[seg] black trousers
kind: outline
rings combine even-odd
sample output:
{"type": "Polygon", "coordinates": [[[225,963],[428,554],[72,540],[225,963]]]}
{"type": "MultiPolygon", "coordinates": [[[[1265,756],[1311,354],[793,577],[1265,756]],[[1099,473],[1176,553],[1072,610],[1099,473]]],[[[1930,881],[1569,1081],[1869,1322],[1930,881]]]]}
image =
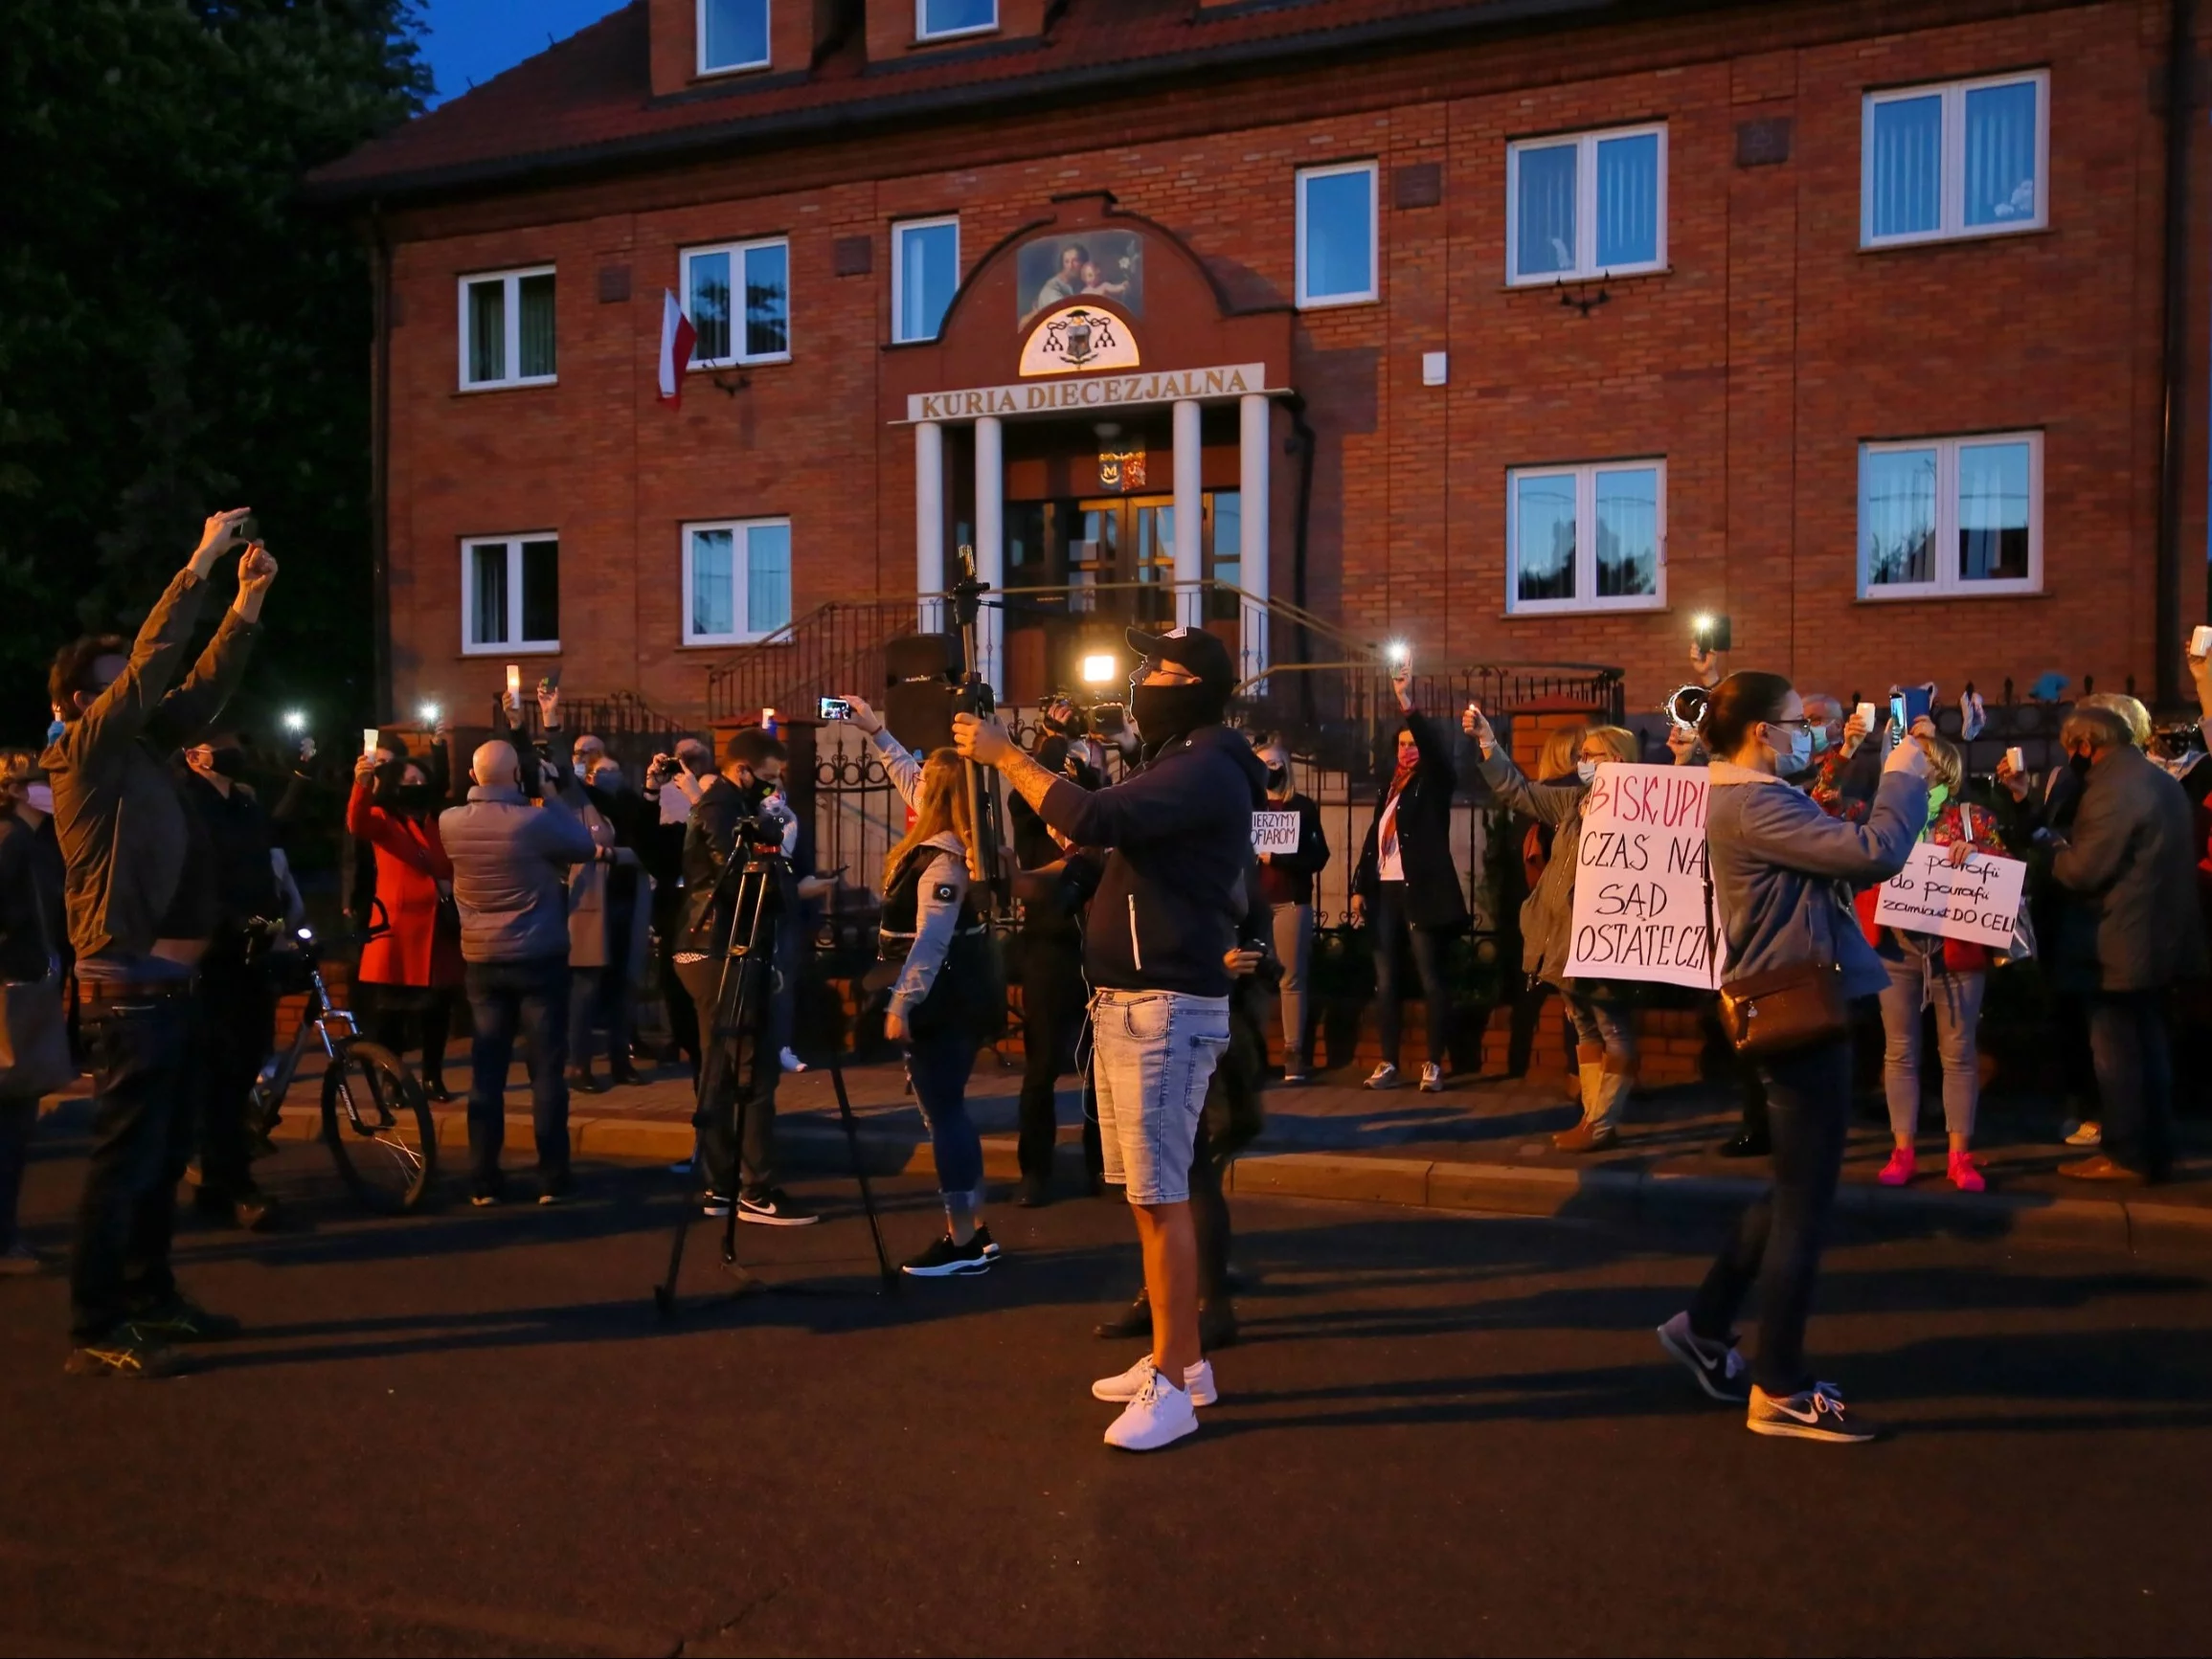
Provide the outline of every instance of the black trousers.
{"type": "Polygon", "coordinates": [[[1081,941],[1078,934],[1025,931],[1019,941],[1023,997],[1025,1071],[1020,1096],[1019,1167],[1024,1177],[1050,1178],[1057,1134],[1056,1091],[1058,1080],[1072,1068],[1076,1037],[1085,1015],[1086,992],[1081,971],[1081,941]]]}
{"type": "Polygon", "coordinates": [[[2166,1179],[2173,1162],[2173,1065],[2164,990],[2097,994],[2088,1004],[2088,1030],[2102,1109],[2103,1150],[2113,1161],[2153,1180],[2166,1179]]]}
{"type": "Polygon", "coordinates": [[[1847,1038],[1762,1063],[1772,1151],[1771,1190],[1742,1214],[1732,1237],[1711,1267],[1689,1310],[1692,1330],[1710,1340],[1724,1340],[1754,1282],[1761,1287],[1761,1318],[1751,1378],[1768,1394],[1789,1395],[1810,1387],[1814,1379],[1804,1358],[1804,1334],[1824,1238],[1833,1209],[1849,1128],[1852,1045],[1847,1038]]]}
{"type": "Polygon", "coordinates": [[[1190,1202],[1198,1255],[1200,1298],[1207,1306],[1221,1306],[1228,1301],[1227,1280],[1233,1235],[1224,1184],[1228,1159],[1218,1155],[1202,1117],[1195,1136],[1189,1184],[1190,1202]]]}
{"type": "Polygon", "coordinates": [[[450,1040],[455,1009],[462,997],[458,989],[364,984],[358,988],[368,1003],[366,1028],[369,1038],[403,1058],[419,1043],[424,1083],[441,1083],[443,1059],[450,1040]]]}
{"type": "Polygon", "coordinates": [[[1446,1056],[1451,1007],[1444,973],[1445,954],[1450,936],[1446,931],[1411,925],[1405,914],[1406,883],[1386,881],[1380,885],[1376,906],[1368,920],[1375,964],[1377,1029],[1383,1060],[1395,1066],[1399,1064],[1401,1044],[1401,953],[1408,942],[1425,999],[1427,1060],[1441,1065],[1446,1056]]]}
{"type": "MultiPolygon", "coordinates": [[[[780,1057],[773,1042],[772,988],[768,972],[760,972],[755,995],[755,1031],[734,1043],[714,1099],[698,1098],[694,1114],[707,1183],[715,1192],[730,1194],[734,1177],[747,1196],[762,1197],[778,1184],[773,1155],[777,1083],[780,1075],[780,1057]],[[738,1089],[750,1082],[755,1087],[743,1113],[742,1145],[734,1144],[738,1089]]],[[[711,1029],[718,1004],[725,957],[711,956],[702,960],[678,962],[675,966],[686,992],[698,1012],[702,1042],[702,1062],[698,1082],[704,1087],[706,1046],[717,1041],[711,1029]]]]}
{"type": "Polygon", "coordinates": [[[251,1093],[274,1043],[276,996],[262,966],[210,954],[201,964],[189,1072],[195,1094],[202,1190],[233,1201],[255,1190],[248,1150],[251,1093]]]}
{"type": "Polygon", "coordinates": [[[91,1150],[76,1220],[71,1267],[71,1325],[74,1338],[82,1343],[104,1336],[135,1309],[158,1303],[175,1291],[169,1258],[176,1186],[190,1158],[194,1130],[194,1097],[187,1077],[195,998],[181,989],[171,996],[82,1003],[79,1021],[95,1079],[91,1150]]]}

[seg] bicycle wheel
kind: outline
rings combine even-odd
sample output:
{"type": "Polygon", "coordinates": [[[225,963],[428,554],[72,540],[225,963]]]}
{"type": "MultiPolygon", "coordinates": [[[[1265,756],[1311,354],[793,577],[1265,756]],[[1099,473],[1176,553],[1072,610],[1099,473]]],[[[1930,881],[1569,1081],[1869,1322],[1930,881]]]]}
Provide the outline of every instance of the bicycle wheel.
{"type": "Polygon", "coordinates": [[[368,1041],[346,1042],[326,1072],[323,1087],[323,1130],[342,1180],[359,1201],[378,1214],[402,1215],[418,1205],[435,1176],[437,1148],[434,1121],[424,1094],[408,1066],[389,1049],[368,1041]]]}

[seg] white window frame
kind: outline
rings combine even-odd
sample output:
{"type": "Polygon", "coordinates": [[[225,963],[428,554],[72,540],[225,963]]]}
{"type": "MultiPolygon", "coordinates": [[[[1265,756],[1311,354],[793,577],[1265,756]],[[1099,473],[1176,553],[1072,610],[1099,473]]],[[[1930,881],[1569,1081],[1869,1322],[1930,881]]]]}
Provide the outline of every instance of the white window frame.
{"type": "Polygon", "coordinates": [[[1663,457],[1643,457],[1593,462],[1527,465],[1510,468],[1506,476],[1507,537],[1505,553],[1506,611],[1513,617],[1665,610],[1666,606],[1668,464],[1663,457]],[[1651,594],[1597,596],[1596,483],[1603,473],[1656,471],[1656,588],[1651,594]],[[1574,478],[1576,512],[1575,598],[1523,600],[1519,595],[1519,483],[1527,478],[1574,478]]]}
{"type": "Polygon", "coordinates": [[[1540,287],[1601,278],[1663,272],[1668,264],[1669,150],[1667,123],[1662,122],[1514,141],[1508,146],[1506,223],[1507,233],[1506,268],[1508,287],[1540,287]],[[1597,146],[1602,142],[1648,136],[1657,136],[1657,187],[1655,258],[1622,265],[1601,266],[1596,262],[1598,225],[1597,146]],[[1575,265],[1569,271],[1519,276],[1520,188],[1521,157],[1524,150],[1565,147],[1569,142],[1577,146],[1575,222],[1576,228],[1575,265]]]}
{"type": "Polygon", "coordinates": [[[892,339],[893,344],[906,344],[937,339],[942,327],[926,335],[906,335],[901,331],[905,310],[904,280],[905,264],[901,251],[901,239],[906,233],[951,227],[953,235],[954,293],[958,293],[961,279],[959,238],[959,216],[956,213],[892,222],[891,247],[892,301],[892,339]]]}
{"type": "Polygon", "coordinates": [[[545,264],[464,274],[457,278],[458,386],[461,391],[470,392],[555,385],[559,373],[526,377],[519,373],[521,326],[518,285],[523,279],[548,275],[555,278],[555,356],[558,361],[558,289],[556,265],[545,264]],[[472,286],[497,280],[503,283],[504,361],[509,371],[504,378],[482,381],[469,379],[469,293],[472,286]]]}
{"type": "Polygon", "coordinates": [[[1875,249],[2017,235],[2047,229],[2049,220],[2050,84],[2047,69],[1867,92],[1862,99],[1862,249],[1875,249]],[[2037,87],[2036,177],[2036,211],[2031,218],[1975,226],[1965,224],[1966,97],[1975,91],[2031,82],[2037,87]],[[1875,207],[1871,177],[1874,162],[1874,114],[1880,104],[1933,97],[1942,98],[1938,225],[1934,230],[1876,236],[1873,230],[1875,207]]]}
{"type": "Polygon", "coordinates": [[[681,302],[688,309],[692,292],[691,268],[693,259],[704,256],[728,255],[732,262],[733,283],[730,343],[733,348],[731,355],[711,359],[697,355],[697,345],[688,368],[714,369],[784,363],[792,360],[790,346],[793,333],[790,245],[788,236],[776,235],[684,248],[681,257],[681,302]],[[784,249],[786,276],[786,347],[782,352],[749,354],[743,349],[746,331],[743,300],[743,259],[748,251],[776,246],[784,249]]]}
{"type": "Polygon", "coordinates": [[[1003,24],[998,0],[993,0],[991,18],[987,23],[934,32],[927,30],[928,0],[914,0],[914,37],[917,42],[949,40],[997,32],[1003,24]]]}
{"type": "MultiPolygon", "coordinates": [[[[734,598],[734,615],[747,612],[745,587],[750,532],[757,528],[782,527],[789,537],[793,521],[786,514],[744,519],[685,522],[681,527],[681,619],[685,646],[716,646],[760,642],[779,629],[753,629],[748,625],[729,634],[711,634],[694,631],[692,611],[694,537],[701,532],[729,531],[733,537],[734,561],[733,581],[738,585],[734,598]]],[[[791,581],[796,588],[797,547],[793,540],[791,581]]],[[[750,625],[748,613],[741,619],[750,625]]]]}
{"type": "Polygon", "coordinates": [[[763,12],[763,34],[764,56],[755,60],[740,63],[710,64],[706,57],[707,34],[707,9],[712,0],[695,0],[695,42],[696,73],[702,77],[755,71],[771,67],[773,52],[773,0],[760,0],[763,12]]]}
{"type": "Polygon", "coordinates": [[[1375,159],[1298,168],[1296,177],[1295,248],[1296,305],[1298,310],[1312,310],[1378,303],[1380,297],[1379,164],[1375,159]],[[1310,180],[1356,173],[1366,173],[1369,183],[1369,278],[1367,287],[1362,292],[1320,296],[1310,294],[1307,284],[1307,187],[1310,180]]]}
{"type": "Polygon", "coordinates": [[[1859,598],[1873,602],[2013,596],[2043,592],[2043,433],[2038,430],[1862,442],[1857,488],[1857,586],[1859,598]],[[1959,451],[1964,448],[2024,443],[2028,450],[2028,573],[2024,578],[1968,580],[1959,574],[1959,451]],[[1865,459],[1870,455],[1931,450],[1936,451],[1935,578],[1930,582],[1876,584],[1870,581],[1866,543],[1865,459]]]}
{"type": "Polygon", "coordinates": [[[462,588],[461,623],[462,655],[466,656],[513,656],[559,654],[560,639],[531,640],[519,638],[522,630],[522,547],[528,542],[553,542],[558,565],[560,533],[550,529],[467,537],[461,542],[462,588]],[[475,641],[475,584],[472,578],[476,549],[491,546],[505,546],[508,558],[508,627],[514,638],[493,642],[475,641]]]}

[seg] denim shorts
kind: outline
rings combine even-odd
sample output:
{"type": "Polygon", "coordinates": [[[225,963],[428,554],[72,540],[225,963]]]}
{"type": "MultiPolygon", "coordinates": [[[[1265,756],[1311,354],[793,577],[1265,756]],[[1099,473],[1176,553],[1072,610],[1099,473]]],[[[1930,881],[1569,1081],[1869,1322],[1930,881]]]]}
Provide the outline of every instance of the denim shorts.
{"type": "Polygon", "coordinates": [[[1196,1131],[1214,1066],[1230,1043],[1229,999],[1156,991],[1103,991],[1092,1002],[1093,1073],[1101,1139],[1104,1181],[1124,1186],[1129,1203],[1150,1206],[1186,1201],[1196,1131]]]}

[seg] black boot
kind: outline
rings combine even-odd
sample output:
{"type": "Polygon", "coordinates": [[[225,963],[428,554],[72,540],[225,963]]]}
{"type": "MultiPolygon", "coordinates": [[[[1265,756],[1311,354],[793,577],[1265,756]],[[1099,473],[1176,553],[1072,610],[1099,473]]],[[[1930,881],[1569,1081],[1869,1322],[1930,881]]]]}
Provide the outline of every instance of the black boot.
{"type": "Polygon", "coordinates": [[[1201,1309],[1199,1323],[1202,1353],[1209,1354],[1217,1350],[1234,1345],[1238,1339],[1238,1325],[1233,1305],[1226,1295],[1207,1302],[1201,1309]]]}

